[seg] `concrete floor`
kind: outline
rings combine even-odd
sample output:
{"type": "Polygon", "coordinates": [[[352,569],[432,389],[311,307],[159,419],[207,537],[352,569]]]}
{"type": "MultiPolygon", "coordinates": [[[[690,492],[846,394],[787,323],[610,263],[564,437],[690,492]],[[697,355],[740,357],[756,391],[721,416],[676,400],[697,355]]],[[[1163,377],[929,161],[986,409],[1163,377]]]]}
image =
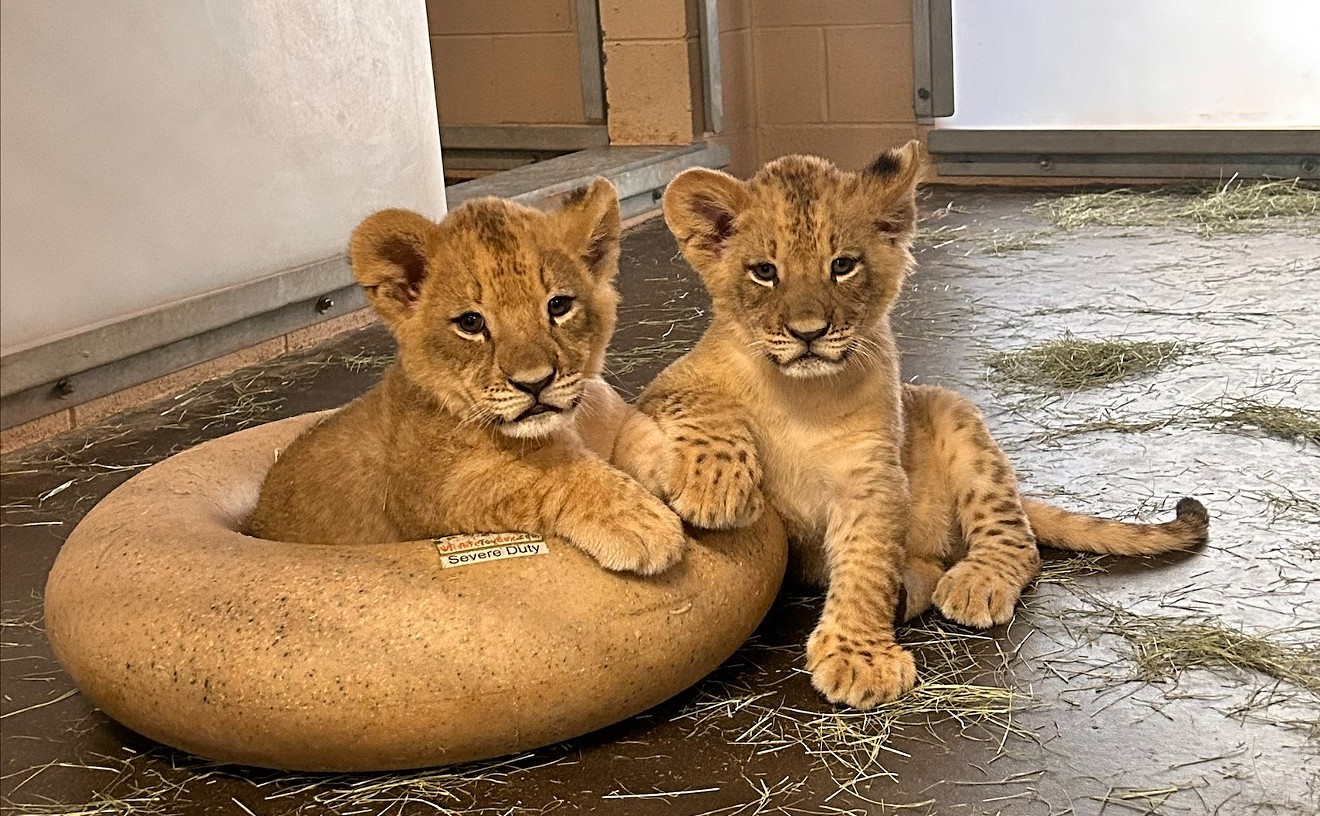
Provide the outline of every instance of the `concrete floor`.
{"type": "MultiPolygon", "coordinates": [[[[1320,814],[1320,459],[1314,439],[1274,439],[1254,428],[1207,424],[1201,419],[1213,403],[1245,395],[1313,410],[1320,406],[1319,218],[1271,225],[1270,229],[1210,236],[1180,226],[1056,230],[1026,210],[1045,193],[935,190],[924,204],[928,234],[898,322],[910,378],[955,386],[975,398],[1019,467],[1026,493],[1121,517],[1163,518],[1182,494],[1199,497],[1212,511],[1211,545],[1202,552],[1163,559],[1074,559],[1054,553],[1013,624],[980,635],[930,619],[904,631],[931,684],[868,717],[832,711],[814,694],[802,669],[802,644],[819,610],[819,600],[789,589],[752,642],[708,680],[651,711],[598,733],[509,760],[420,773],[325,777],[217,766],[159,747],[109,721],[76,692],[51,656],[42,634],[40,589],[61,542],[91,505],[138,470],[188,446],[252,424],[340,404],[372,385],[391,350],[385,331],[373,327],[4,458],[0,588],[3,600],[1,791],[5,813],[315,814],[513,813],[722,814],[1320,814]],[[1088,338],[1169,339],[1196,344],[1164,371],[1069,395],[1024,392],[987,380],[986,356],[1065,334],[1088,338]],[[1300,686],[1257,672],[1210,666],[1164,676],[1137,663],[1133,645],[1200,620],[1269,638],[1302,666],[1300,686]],[[1096,419],[1144,421],[1154,417],[1161,427],[1141,433],[1085,430],[1096,419]]],[[[625,236],[621,282],[624,304],[611,364],[618,386],[630,395],[692,342],[705,324],[706,299],[658,219],[625,236]]]]}

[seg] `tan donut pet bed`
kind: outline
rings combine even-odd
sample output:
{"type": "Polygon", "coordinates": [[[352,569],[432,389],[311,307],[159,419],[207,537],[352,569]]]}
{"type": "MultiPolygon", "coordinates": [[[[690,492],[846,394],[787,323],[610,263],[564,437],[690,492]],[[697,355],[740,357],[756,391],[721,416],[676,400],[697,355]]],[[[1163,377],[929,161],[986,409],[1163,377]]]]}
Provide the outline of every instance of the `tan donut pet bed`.
{"type": "MultiPolygon", "coordinates": [[[[534,556],[485,559],[446,569],[444,551],[481,544],[472,537],[388,544],[323,546],[269,542],[241,534],[275,449],[282,449],[316,419],[308,414],[236,433],[187,450],[143,471],[100,502],[77,527],[60,552],[45,591],[47,631],[57,656],[80,689],[109,716],[155,740],[211,759],[292,770],[383,770],[456,763],[516,752],[589,732],[645,710],[690,686],[730,656],[759,624],[780,585],[786,548],[774,517],[739,532],[703,532],[679,565],[658,577],[640,578],[606,571],[575,547],[552,538],[534,556]]],[[[512,536],[500,553],[528,553],[534,546],[512,536]]]]}
{"type": "Polygon", "coordinates": [[[753,631],[771,604],[785,571],[786,545],[781,524],[769,513],[747,530],[700,533],[678,565],[653,578],[610,572],[563,539],[497,534],[390,543],[325,545],[271,542],[242,533],[275,455],[325,415],[305,415],[253,428],[199,445],[148,468],[107,496],[80,523],[63,547],[49,577],[45,598],[47,631],[56,655],[83,693],[109,716],[150,738],[211,759],[290,770],[381,771],[465,762],[529,749],[583,734],[646,710],[695,683],[731,655],[753,631]]]}

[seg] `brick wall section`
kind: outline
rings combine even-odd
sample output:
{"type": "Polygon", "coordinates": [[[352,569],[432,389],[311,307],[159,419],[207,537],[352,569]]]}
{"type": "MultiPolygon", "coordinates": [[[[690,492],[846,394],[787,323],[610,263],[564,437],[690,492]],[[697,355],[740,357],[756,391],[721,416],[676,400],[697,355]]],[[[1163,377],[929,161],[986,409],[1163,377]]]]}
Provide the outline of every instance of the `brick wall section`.
{"type": "Polygon", "coordinates": [[[574,3],[570,0],[426,0],[438,110],[442,124],[543,124],[584,123],[574,3]]]}
{"type": "MultiPolygon", "coordinates": [[[[813,152],[858,168],[881,149],[920,135],[911,106],[911,0],[719,0],[718,6],[725,127],[718,139],[732,149],[732,172],[747,176],[762,162],[786,153],[813,152]]],[[[582,122],[573,0],[526,3],[515,0],[427,0],[441,121],[445,123],[528,122],[582,122]]],[[[699,19],[696,0],[599,0],[609,132],[613,144],[686,144],[703,135],[699,19]]]]}
{"type": "MultiPolygon", "coordinates": [[[[610,135],[613,144],[687,144],[705,133],[698,9],[695,0],[600,0],[610,135]]],[[[731,147],[733,171],[743,176],[752,172],[759,163],[758,105],[755,90],[755,64],[752,9],[757,0],[719,0],[718,11],[725,128],[715,140],[731,147]]]]}
{"type": "Polygon", "coordinates": [[[599,4],[610,139],[612,144],[624,145],[647,144],[688,144],[702,132],[697,12],[694,0],[600,0],[599,4]]]}
{"type": "Polygon", "coordinates": [[[833,0],[819,3],[790,0],[750,0],[755,68],[756,109],[759,113],[757,155],[761,162],[789,153],[817,153],[848,168],[860,168],[879,151],[919,135],[912,104],[912,29],[910,0],[833,0]]]}
{"type": "Polygon", "coordinates": [[[730,146],[731,154],[730,171],[740,176],[750,175],[760,163],[758,152],[759,136],[757,129],[760,115],[757,105],[755,76],[754,35],[751,20],[753,0],[719,0],[718,8],[720,51],[724,116],[724,130],[718,140],[730,146]]]}

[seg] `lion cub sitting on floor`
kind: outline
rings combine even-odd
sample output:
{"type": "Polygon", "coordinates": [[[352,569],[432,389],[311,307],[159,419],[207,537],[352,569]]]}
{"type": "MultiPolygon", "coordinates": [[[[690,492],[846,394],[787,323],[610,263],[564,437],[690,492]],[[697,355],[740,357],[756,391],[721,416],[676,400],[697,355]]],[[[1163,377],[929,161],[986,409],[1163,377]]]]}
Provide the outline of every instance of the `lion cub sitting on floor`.
{"type": "Polygon", "coordinates": [[[507,530],[565,537],[608,569],[653,574],[681,559],[686,539],[679,518],[638,483],[605,463],[614,435],[631,410],[599,376],[616,317],[620,217],[616,191],[600,178],[549,215],[505,200],[483,199],[464,204],[438,224],[409,211],[387,210],[368,217],[351,236],[350,258],[356,278],[397,340],[397,359],[375,388],[296,439],[278,458],[264,484],[249,528],[254,535],[277,540],[327,544],[412,540],[457,533],[507,530]]]}
{"type": "Polygon", "coordinates": [[[712,323],[693,350],[663,371],[644,392],[637,407],[655,423],[629,422],[613,460],[670,502],[681,517],[698,526],[720,528],[748,525],[768,503],[785,522],[801,577],[828,588],[822,615],[805,648],[813,683],[829,700],[864,709],[893,698],[915,684],[914,658],[894,640],[895,612],[909,618],[933,604],[951,620],[981,628],[1010,620],[1021,590],[1038,571],[1037,539],[1060,548],[1115,553],[1153,553],[1204,543],[1208,519],[1199,502],[1183,499],[1175,521],[1157,525],[1128,524],[1084,516],[1020,498],[1013,470],[972,403],[945,388],[903,385],[889,315],[914,260],[909,251],[916,227],[915,188],[922,170],[919,144],[883,153],[864,173],[848,173],[819,158],[792,155],[767,164],[747,183],[715,170],[693,169],[673,180],[664,196],[665,220],[713,298],[712,323]]]}

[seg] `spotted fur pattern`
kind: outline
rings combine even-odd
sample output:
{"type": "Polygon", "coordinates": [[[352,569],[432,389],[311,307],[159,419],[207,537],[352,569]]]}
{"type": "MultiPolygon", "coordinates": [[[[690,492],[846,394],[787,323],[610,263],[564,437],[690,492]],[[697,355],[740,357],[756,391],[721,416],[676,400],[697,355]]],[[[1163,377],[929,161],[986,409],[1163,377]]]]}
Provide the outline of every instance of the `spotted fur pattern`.
{"type": "Polygon", "coordinates": [[[663,371],[637,403],[650,422],[632,424],[615,451],[615,461],[666,500],[690,523],[713,528],[744,525],[767,503],[782,517],[789,531],[796,568],[803,578],[827,588],[824,608],[805,650],[813,683],[829,700],[864,709],[892,699],[915,684],[913,657],[895,641],[894,619],[915,616],[933,604],[950,619],[981,628],[1008,621],[1023,587],[1039,569],[1037,539],[1092,551],[1154,552],[1204,541],[1205,519],[1197,504],[1168,525],[1136,525],[1093,519],[1020,499],[1015,474],[974,406],[950,390],[902,384],[889,313],[913,262],[909,250],[916,223],[915,188],[923,166],[918,143],[884,153],[863,173],[847,173],[820,159],[795,155],[771,162],[747,183],[712,170],[689,170],[672,182],[663,200],[666,222],[713,297],[713,323],[693,350],[663,371]]]}

